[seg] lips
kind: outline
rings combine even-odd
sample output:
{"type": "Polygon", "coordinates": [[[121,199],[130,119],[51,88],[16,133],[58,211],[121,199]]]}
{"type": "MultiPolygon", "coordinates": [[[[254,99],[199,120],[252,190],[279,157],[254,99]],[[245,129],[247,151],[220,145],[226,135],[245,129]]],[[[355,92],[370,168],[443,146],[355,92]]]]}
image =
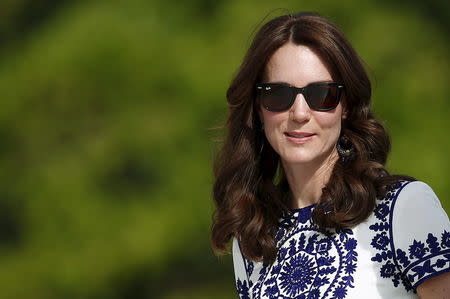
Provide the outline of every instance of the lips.
{"type": "Polygon", "coordinates": [[[296,138],[304,138],[311,137],[315,135],[314,133],[302,132],[296,132],[290,131],[292,132],[285,132],[284,134],[289,137],[296,138]]]}
{"type": "Polygon", "coordinates": [[[284,133],[286,137],[287,140],[292,144],[296,145],[300,145],[305,144],[310,142],[315,138],[316,134],[307,132],[300,132],[290,131],[284,133]]]}

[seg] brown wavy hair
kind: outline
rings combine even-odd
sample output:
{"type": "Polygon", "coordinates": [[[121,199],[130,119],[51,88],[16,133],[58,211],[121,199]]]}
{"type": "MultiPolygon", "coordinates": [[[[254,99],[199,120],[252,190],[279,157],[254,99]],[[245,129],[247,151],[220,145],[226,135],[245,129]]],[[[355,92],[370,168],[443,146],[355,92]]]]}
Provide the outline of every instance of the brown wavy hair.
{"type": "Polygon", "coordinates": [[[388,186],[400,178],[413,180],[409,177],[390,175],[384,167],[390,147],[390,139],[383,125],[375,118],[371,109],[371,84],[361,60],[341,31],[331,22],[317,14],[308,12],[276,17],[261,27],[257,33],[237,73],[231,83],[226,95],[229,106],[229,114],[225,124],[226,134],[222,147],[216,157],[214,167],[215,180],[213,193],[216,209],[213,215],[212,236],[212,245],[217,253],[226,252],[231,238],[238,238],[242,253],[247,259],[272,263],[276,255],[275,235],[281,213],[290,211],[288,197],[289,187],[278,156],[266,140],[258,114],[259,107],[255,99],[255,84],[263,80],[267,63],[277,49],[289,42],[310,47],[320,56],[335,81],[344,82],[345,92],[342,100],[348,116],[342,121],[341,134],[345,134],[353,145],[355,152],[353,159],[345,163],[339,160],[334,166],[329,181],[322,190],[322,194],[313,211],[312,220],[321,231],[330,228],[338,229],[355,226],[368,218],[375,208],[376,197],[384,196],[388,186]]]}

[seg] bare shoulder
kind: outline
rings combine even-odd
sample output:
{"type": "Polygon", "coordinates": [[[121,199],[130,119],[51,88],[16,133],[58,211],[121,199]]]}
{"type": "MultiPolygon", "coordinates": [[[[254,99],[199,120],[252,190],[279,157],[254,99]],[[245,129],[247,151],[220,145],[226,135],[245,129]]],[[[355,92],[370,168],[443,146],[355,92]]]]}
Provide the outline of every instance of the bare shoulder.
{"type": "Polygon", "coordinates": [[[421,299],[426,299],[430,298],[437,299],[450,299],[450,272],[444,273],[429,279],[424,282],[417,287],[417,292],[421,299]]]}

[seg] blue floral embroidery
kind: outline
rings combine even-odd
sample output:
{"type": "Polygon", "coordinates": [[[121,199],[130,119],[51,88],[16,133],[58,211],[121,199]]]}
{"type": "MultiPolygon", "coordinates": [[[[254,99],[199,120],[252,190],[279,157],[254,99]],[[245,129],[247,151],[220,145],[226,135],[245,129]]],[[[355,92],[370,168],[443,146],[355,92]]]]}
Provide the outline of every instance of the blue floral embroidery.
{"type": "MultiPolygon", "coordinates": [[[[450,266],[450,246],[445,242],[438,243],[438,238],[433,235],[430,232],[427,237],[426,244],[414,240],[412,245],[409,248],[409,259],[404,251],[397,249],[397,251],[402,257],[402,264],[406,267],[404,271],[408,279],[413,283],[413,287],[417,285],[427,277],[435,275],[449,270],[450,266]]],[[[445,231],[441,235],[441,240],[445,240],[445,236],[449,233],[445,231]]]]}
{"type": "Polygon", "coordinates": [[[241,299],[250,299],[249,292],[249,286],[248,286],[246,281],[242,282],[241,282],[239,278],[236,282],[236,286],[238,294],[240,298],[241,299]]]}
{"type": "Polygon", "coordinates": [[[259,272],[259,278],[251,289],[254,299],[263,296],[267,298],[302,298],[306,299],[333,298],[345,298],[349,288],[353,288],[354,279],[353,275],[356,270],[357,254],[356,250],[357,242],[353,237],[353,231],[349,229],[330,232],[326,235],[317,231],[311,220],[312,206],[297,210],[294,216],[298,224],[292,228],[293,222],[286,214],[281,222],[276,236],[278,251],[276,261],[271,265],[264,265],[259,272]]]}
{"type": "Polygon", "coordinates": [[[249,278],[252,274],[254,269],[254,265],[253,262],[249,261],[246,259],[244,259],[245,264],[246,268],[247,275],[249,278]]]}
{"type": "Polygon", "coordinates": [[[387,250],[387,247],[389,243],[389,239],[386,233],[380,233],[376,235],[375,236],[372,240],[371,245],[375,248],[379,250],[387,250]]]}
{"type": "Polygon", "coordinates": [[[409,182],[405,181],[400,181],[395,184],[383,199],[381,199],[374,212],[375,217],[379,220],[368,228],[376,233],[371,242],[371,246],[375,248],[378,252],[372,257],[372,261],[381,263],[380,276],[384,278],[390,278],[396,288],[401,282],[407,291],[414,290],[416,286],[426,278],[448,270],[450,263],[450,234],[446,231],[442,232],[440,244],[437,237],[430,233],[425,243],[414,239],[407,252],[398,248],[395,250],[391,236],[393,207],[400,192],[409,182]]]}
{"type": "Polygon", "coordinates": [[[280,274],[281,287],[288,295],[293,297],[298,295],[306,289],[312,282],[315,276],[317,270],[314,262],[312,258],[305,254],[300,254],[292,259],[284,265],[280,274]]]}
{"type": "Polygon", "coordinates": [[[444,231],[441,237],[441,241],[442,247],[445,247],[450,248],[450,233],[446,231],[444,231]]]}
{"type": "Polygon", "coordinates": [[[410,253],[409,257],[410,259],[415,258],[422,258],[428,250],[422,242],[414,240],[412,245],[410,246],[409,247],[409,253],[410,253]]]}
{"type": "Polygon", "coordinates": [[[334,291],[333,294],[335,298],[339,298],[340,299],[344,298],[347,294],[347,290],[345,288],[341,287],[337,287],[334,291]]]}

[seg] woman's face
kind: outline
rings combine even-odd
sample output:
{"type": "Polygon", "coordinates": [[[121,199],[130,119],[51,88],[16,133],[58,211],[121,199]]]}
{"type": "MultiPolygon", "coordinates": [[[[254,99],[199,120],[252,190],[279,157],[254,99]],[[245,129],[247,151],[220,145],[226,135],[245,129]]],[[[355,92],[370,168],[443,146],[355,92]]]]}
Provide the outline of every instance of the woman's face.
{"type": "MultiPolygon", "coordinates": [[[[311,162],[322,162],[332,157],[338,157],[335,146],[341,130],[341,120],[343,116],[343,110],[341,102],[333,111],[315,111],[310,109],[302,94],[298,94],[293,105],[289,110],[281,112],[272,112],[260,107],[259,111],[266,137],[273,148],[279,155],[284,165],[289,164],[303,164],[311,162]]],[[[276,83],[283,83],[298,87],[303,87],[314,82],[333,81],[331,75],[319,57],[309,47],[288,43],[276,51],[266,65],[265,82],[276,83]]]]}

